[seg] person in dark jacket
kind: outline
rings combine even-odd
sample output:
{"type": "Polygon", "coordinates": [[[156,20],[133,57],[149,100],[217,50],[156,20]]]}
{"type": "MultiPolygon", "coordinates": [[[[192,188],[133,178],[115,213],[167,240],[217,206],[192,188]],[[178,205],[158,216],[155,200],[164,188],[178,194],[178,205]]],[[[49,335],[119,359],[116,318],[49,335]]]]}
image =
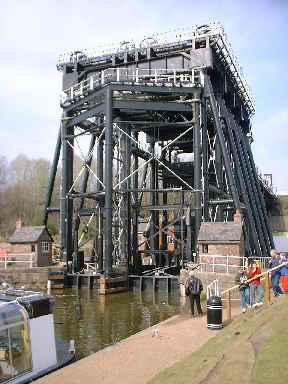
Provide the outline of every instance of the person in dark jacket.
{"type": "Polygon", "coordinates": [[[239,271],[236,276],[235,279],[235,283],[239,285],[239,289],[241,301],[241,308],[243,313],[245,313],[247,309],[250,305],[250,290],[249,283],[247,283],[248,277],[248,272],[246,268],[243,268],[245,269],[239,271]]]}
{"type": "MultiPolygon", "coordinates": [[[[280,269],[271,272],[271,278],[273,293],[275,297],[279,296],[279,295],[283,294],[282,290],[279,285],[281,276],[281,268],[278,268],[280,269]]],[[[272,249],[270,253],[271,254],[271,258],[269,262],[269,268],[273,268],[279,266],[281,263],[281,258],[278,252],[274,249],[272,249]]]]}
{"type": "Polygon", "coordinates": [[[194,318],[195,314],[194,307],[196,303],[197,309],[197,311],[198,315],[202,315],[203,313],[201,306],[200,299],[201,293],[203,289],[203,285],[200,279],[195,276],[194,274],[190,274],[186,286],[186,296],[189,296],[191,309],[191,314],[194,318]]]}

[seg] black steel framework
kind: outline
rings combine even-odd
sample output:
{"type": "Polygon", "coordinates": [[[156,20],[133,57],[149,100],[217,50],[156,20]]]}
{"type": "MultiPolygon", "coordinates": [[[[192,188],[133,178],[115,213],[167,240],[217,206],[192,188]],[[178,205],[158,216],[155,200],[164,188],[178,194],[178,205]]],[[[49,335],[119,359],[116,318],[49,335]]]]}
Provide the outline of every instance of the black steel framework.
{"type": "Polygon", "coordinates": [[[92,226],[93,253],[98,270],[110,276],[114,265],[141,265],[139,249],[142,243],[138,238],[138,223],[146,218],[148,222],[146,232],[148,247],[154,265],[159,266],[169,265],[171,261],[167,254],[167,236],[169,228],[174,227],[176,240],[182,259],[191,260],[197,249],[197,235],[202,221],[232,221],[236,208],[242,212],[246,254],[267,256],[274,245],[266,210],[265,199],[273,199],[273,193],[263,186],[257,174],[250,145],[251,134],[250,117],[254,112],[254,104],[222,29],[215,25],[197,27],[167,42],[159,42],[149,38],[141,42],[138,48],[127,44],[116,52],[90,56],[77,52],[59,62],[58,69],[63,71],[63,90],[61,98],[63,113],[50,178],[43,223],[47,224],[48,213],[57,210],[50,205],[58,163],[62,152],[61,171],[60,227],[61,255],[76,272],[79,268],[78,256],[84,235],[92,226]],[[83,164],[80,173],[75,176],[74,159],[76,152],[83,164]],[[79,141],[88,136],[90,141],[86,155],[79,141]],[[92,163],[93,154],[96,159],[96,167],[92,163]]]}

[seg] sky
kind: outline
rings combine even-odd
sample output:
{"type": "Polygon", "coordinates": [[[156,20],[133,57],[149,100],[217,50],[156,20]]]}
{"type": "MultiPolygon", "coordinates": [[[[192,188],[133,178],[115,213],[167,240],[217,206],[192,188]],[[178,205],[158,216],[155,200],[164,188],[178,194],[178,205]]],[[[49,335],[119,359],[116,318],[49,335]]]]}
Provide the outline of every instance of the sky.
{"type": "Polygon", "coordinates": [[[288,95],[287,91],[288,77],[287,65],[288,55],[288,0],[175,0],[152,0],[111,0],[104,1],[94,0],[0,0],[0,155],[5,157],[10,161],[22,152],[32,159],[41,157],[52,160],[60,122],[61,110],[59,104],[59,97],[61,90],[61,72],[56,71],[56,64],[60,54],[78,49],[92,49],[102,43],[110,44],[133,38],[139,39],[155,32],[163,32],[179,27],[189,27],[195,24],[201,25],[208,22],[219,21],[223,24],[239,63],[243,69],[256,101],[256,113],[252,120],[254,140],[252,148],[256,164],[262,173],[273,173],[273,185],[279,193],[288,192],[288,95]]]}

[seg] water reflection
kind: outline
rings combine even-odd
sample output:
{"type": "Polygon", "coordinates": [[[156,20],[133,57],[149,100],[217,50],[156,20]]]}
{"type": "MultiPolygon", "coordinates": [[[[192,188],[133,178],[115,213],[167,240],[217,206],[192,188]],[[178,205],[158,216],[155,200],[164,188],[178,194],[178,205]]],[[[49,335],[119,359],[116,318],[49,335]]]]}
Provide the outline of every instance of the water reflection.
{"type": "MultiPolygon", "coordinates": [[[[56,336],[66,340],[74,339],[76,343],[77,357],[81,358],[119,341],[127,337],[183,311],[183,303],[181,304],[178,292],[169,294],[160,291],[156,294],[150,291],[141,294],[130,292],[121,293],[113,295],[98,295],[97,291],[83,288],[81,289],[65,289],[62,294],[55,295],[56,299],[56,304],[54,312],[55,318],[55,326],[56,336]]],[[[184,312],[187,312],[187,305],[184,305],[184,312]]]]}

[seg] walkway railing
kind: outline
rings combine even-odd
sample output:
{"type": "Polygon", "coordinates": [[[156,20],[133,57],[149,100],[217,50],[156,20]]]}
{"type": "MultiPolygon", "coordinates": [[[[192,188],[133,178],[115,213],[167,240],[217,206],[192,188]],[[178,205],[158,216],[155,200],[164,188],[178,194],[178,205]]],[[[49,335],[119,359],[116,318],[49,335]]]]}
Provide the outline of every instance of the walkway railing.
{"type": "MultiPolygon", "coordinates": [[[[227,273],[236,273],[238,270],[243,268],[247,263],[247,257],[242,257],[230,255],[225,256],[219,255],[201,254],[199,257],[200,272],[227,273]]],[[[258,262],[263,270],[268,270],[270,257],[260,257],[254,256],[253,259],[258,262]]]]}
{"type": "Polygon", "coordinates": [[[4,267],[4,269],[8,269],[11,265],[16,264],[20,264],[20,265],[24,263],[28,264],[28,267],[31,268],[33,267],[35,253],[16,253],[14,254],[10,253],[0,257],[0,269],[4,267]]]}
{"type": "Polygon", "coordinates": [[[67,105],[79,99],[83,98],[96,89],[101,87],[109,83],[122,83],[129,84],[169,86],[204,86],[204,78],[201,69],[197,68],[189,69],[144,69],[138,68],[134,69],[128,68],[108,68],[90,76],[86,79],[63,91],[60,97],[61,105],[67,105]]]}
{"type": "MultiPolygon", "coordinates": [[[[249,283],[259,278],[261,279],[259,280],[264,280],[264,300],[265,304],[270,304],[271,300],[270,291],[270,280],[271,272],[278,270],[285,266],[287,266],[288,263],[282,263],[280,265],[270,269],[260,274],[255,276],[247,281],[247,283],[249,283]]],[[[221,297],[226,297],[223,299],[227,301],[227,320],[231,320],[232,316],[231,305],[231,294],[234,290],[239,289],[239,285],[236,285],[232,287],[221,292],[221,297]]]]}
{"type": "Polygon", "coordinates": [[[220,293],[219,286],[219,281],[220,280],[216,279],[210,283],[206,288],[206,296],[207,300],[212,296],[219,296],[219,291],[220,293]]]}

